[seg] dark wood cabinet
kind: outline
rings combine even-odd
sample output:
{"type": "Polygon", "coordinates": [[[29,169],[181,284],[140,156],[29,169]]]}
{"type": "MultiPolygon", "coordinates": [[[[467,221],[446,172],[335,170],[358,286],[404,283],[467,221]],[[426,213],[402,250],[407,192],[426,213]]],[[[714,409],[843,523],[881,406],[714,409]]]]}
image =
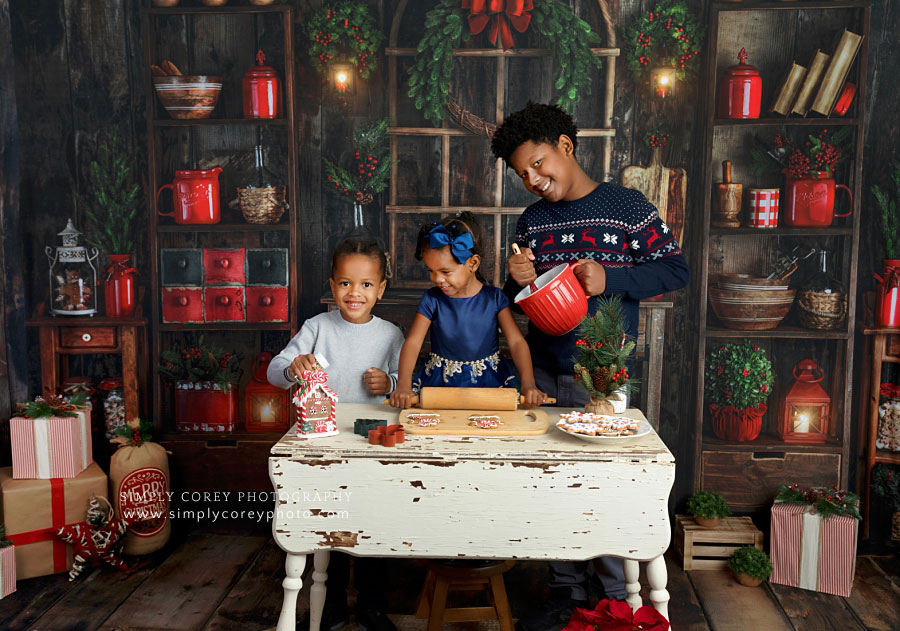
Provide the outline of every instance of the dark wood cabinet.
{"type": "Polygon", "coordinates": [[[243,488],[267,488],[264,455],[280,434],[245,433],[243,423],[243,387],[250,377],[254,359],[260,351],[281,349],[299,328],[300,262],[300,219],[296,141],[294,8],[286,5],[147,8],[141,10],[147,105],[148,221],[151,348],[150,359],[155,369],[161,353],[177,341],[204,336],[204,341],[242,354],[243,375],[238,393],[240,415],[233,433],[176,433],[171,388],[154,370],[151,378],[152,414],[161,442],[173,451],[173,468],[183,488],[221,488],[222,471],[240,467],[253,469],[237,483],[243,488]],[[173,120],[156,97],[150,67],[168,58],[185,74],[222,76],[222,92],[210,117],[196,120],[173,120]],[[155,197],[160,186],[172,181],[176,170],[210,169],[222,167],[219,179],[220,223],[205,225],[175,223],[173,219],[157,215],[157,209],[168,210],[170,195],[155,197]],[[281,116],[273,119],[244,119],[242,105],[242,78],[261,48],[283,82],[281,116]],[[262,185],[285,185],[287,209],[275,224],[248,223],[235,202],[238,188],[262,185]]]}
{"type": "MultiPolygon", "coordinates": [[[[710,5],[708,54],[703,99],[705,114],[705,136],[700,258],[696,267],[696,305],[699,324],[697,350],[693,488],[721,492],[736,510],[751,511],[768,505],[780,484],[847,487],[850,460],[853,369],[861,202],[863,197],[862,167],[869,29],[871,6],[867,1],[837,1],[831,2],[714,2],[710,5]],[[745,211],[748,188],[780,187],[783,176],[756,176],[750,171],[753,136],[772,137],[785,127],[799,138],[839,126],[851,129],[850,158],[836,177],[854,192],[852,215],[827,227],[785,227],[783,222],[784,198],[778,228],[723,228],[711,226],[717,182],[723,160],[733,163],[733,181],[743,183],[745,211]],[[709,284],[716,273],[742,273],[764,277],[770,272],[780,254],[797,246],[801,250],[828,250],[847,298],[846,325],[828,331],[801,327],[796,300],[790,313],[775,329],[761,331],[728,329],[715,316],[709,302],[709,284]],[[738,343],[747,338],[764,349],[774,368],[775,382],[759,439],[747,442],[727,442],[714,437],[703,377],[709,352],[725,343],[738,343]],[[783,117],[766,111],[774,99],[780,81],[793,60],[804,65],[818,49],[828,53],[844,27],[864,37],[847,79],[858,86],[856,98],[846,117],[832,116],[783,117]],[[831,398],[828,439],[822,444],[785,443],[778,436],[779,413],[792,384],[791,372],[799,360],[813,358],[826,372],[821,385],[831,398]],[[754,120],[729,120],[716,118],[718,87],[725,69],[735,64],[740,48],[745,48],[763,76],[762,117],[754,120]]],[[[793,287],[803,283],[797,272],[791,282],[793,287]]]]}

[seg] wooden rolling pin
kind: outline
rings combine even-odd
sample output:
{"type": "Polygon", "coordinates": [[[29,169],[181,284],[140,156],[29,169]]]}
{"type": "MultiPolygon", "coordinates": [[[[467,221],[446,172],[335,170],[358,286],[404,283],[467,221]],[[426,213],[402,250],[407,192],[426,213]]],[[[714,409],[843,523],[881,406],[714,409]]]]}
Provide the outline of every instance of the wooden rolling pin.
{"type": "MultiPolygon", "coordinates": [[[[414,397],[410,405],[417,405],[424,409],[460,409],[483,410],[516,410],[519,403],[524,403],[524,396],[518,396],[517,390],[512,388],[436,387],[423,387],[419,395],[414,397]]],[[[556,399],[548,397],[543,403],[548,404],[556,403],[556,399]]],[[[385,398],[385,403],[389,404],[390,400],[385,398]]]]}

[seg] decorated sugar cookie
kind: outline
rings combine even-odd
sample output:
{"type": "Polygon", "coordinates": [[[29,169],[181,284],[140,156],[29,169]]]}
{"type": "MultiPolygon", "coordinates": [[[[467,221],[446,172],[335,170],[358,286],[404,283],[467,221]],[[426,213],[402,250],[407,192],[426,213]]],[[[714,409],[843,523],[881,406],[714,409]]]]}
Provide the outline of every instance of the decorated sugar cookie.
{"type": "Polygon", "coordinates": [[[499,416],[493,415],[472,415],[468,417],[469,425],[477,427],[481,429],[493,429],[499,427],[502,423],[499,416]]]}

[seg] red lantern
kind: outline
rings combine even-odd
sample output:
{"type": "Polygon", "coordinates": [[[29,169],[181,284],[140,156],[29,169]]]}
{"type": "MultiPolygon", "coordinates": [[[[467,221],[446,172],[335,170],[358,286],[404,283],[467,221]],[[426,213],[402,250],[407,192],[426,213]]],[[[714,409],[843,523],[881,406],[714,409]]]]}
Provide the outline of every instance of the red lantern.
{"type": "Polygon", "coordinates": [[[793,375],[796,381],[785,399],[779,421],[779,434],[784,442],[813,443],[823,443],[827,440],[830,417],[830,407],[831,399],[819,384],[825,375],[813,360],[804,359],[793,369],[793,375]]]}
{"type": "Polygon", "coordinates": [[[252,378],[245,389],[245,424],[247,432],[283,432],[287,430],[289,422],[289,391],[269,384],[266,375],[268,366],[273,358],[270,352],[262,352],[256,357],[252,378]]]}

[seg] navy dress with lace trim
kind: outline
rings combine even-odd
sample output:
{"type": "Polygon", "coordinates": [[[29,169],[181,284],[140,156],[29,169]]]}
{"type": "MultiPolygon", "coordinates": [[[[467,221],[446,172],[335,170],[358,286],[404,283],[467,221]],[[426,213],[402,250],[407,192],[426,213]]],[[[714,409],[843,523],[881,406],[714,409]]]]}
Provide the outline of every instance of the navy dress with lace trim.
{"type": "Polygon", "coordinates": [[[424,293],[417,311],[431,321],[430,334],[431,352],[413,382],[413,388],[417,393],[421,387],[513,387],[519,390],[519,382],[510,361],[499,353],[499,341],[497,315],[509,305],[509,300],[500,289],[485,284],[476,295],[468,298],[455,298],[447,296],[435,286],[424,293]]]}

